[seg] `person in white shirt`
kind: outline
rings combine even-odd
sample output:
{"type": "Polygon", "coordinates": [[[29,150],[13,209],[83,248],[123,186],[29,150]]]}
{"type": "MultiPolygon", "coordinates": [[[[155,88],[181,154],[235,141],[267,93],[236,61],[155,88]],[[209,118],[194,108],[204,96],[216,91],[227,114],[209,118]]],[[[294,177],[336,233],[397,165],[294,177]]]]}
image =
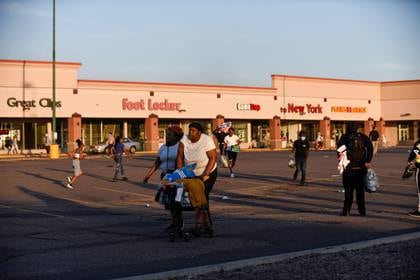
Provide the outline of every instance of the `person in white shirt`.
{"type": "Polygon", "coordinates": [[[241,142],[238,136],[234,134],[234,128],[230,127],[228,131],[228,135],[225,137],[224,141],[225,145],[225,149],[228,157],[228,166],[230,173],[230,177],[234,179],[235,176],[233,172],[233,167],[235,166],[238,152],[239,152],[239,145],[241,142]]]}
{"type": "Polygon", "coordinates": [[[217,175],[217,153],[213,138],[204,133],[204,130],[200,123],[194,122],[189,125],[189,131],[188,136],[184,135],[180,142],[177,157],[177,168],[181,168],[185,165],[196,163],[196,167],[194,170],[195,175],[203,180],[205,187],[205,193],[208,202],[209,195],[216,181],[217,175]]]}
{"type": "Polygon", "coordinates": [[[323,146],[324,139],[321,133],[322,132],[318,132],[316,140],[316,150],[322,150],[323,146]]]}

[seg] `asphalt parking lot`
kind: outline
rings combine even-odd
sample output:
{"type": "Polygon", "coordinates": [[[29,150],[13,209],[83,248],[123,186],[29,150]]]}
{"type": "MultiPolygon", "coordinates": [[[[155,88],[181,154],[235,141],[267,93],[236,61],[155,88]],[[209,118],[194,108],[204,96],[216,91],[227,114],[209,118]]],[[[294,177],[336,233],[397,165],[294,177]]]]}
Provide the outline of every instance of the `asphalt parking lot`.
{"type": "MultiPolygon", "coordinates": [[[[287,167],[288,152],[284,151],[268,152],[241,152],[237,159],[236,178],[230,178],[226,169],[220,168],[217,182],[211,196],[211,207],[215,233],[213,238],[193,238],[189,243],[179,239],[171,243],[165,230],[170,221],[169,213],[153,200],[157,188],[158,178],[157,173],[147,185],[140,184],[141,179],[154,160],[153,155],[143,154],[124,160],[128,181],[111,182],[114,169],[113,161],[100,156],[92,157],[82,162],[83,175],[73,190],[64,188],[64,177],[71,174],[71,161],[67,159],[51,160],[6,160],[0,162],[2,177],[0,193],[0,279],[106,279],[161,272],[171,270],[299,251],[374,239],[420,231],[420,221],[406,215],[418,204],[414,181],[400,179],[408,153],[403,148],[383,151],[373,162],[373,166],[379,177],[381,188],[377,193],[366,195],[367,217],[359,217],[355,203],[350,217],[339,217],[343,199],[341,180],[337,171],[337,161],[333,151],[312,152],[308,164],[307,186],[299,186],[291,181],[292,170],[287,167]]],[[[193,213],[185,212],[185,220],[188,227],[192,227],[193,213]]]]}

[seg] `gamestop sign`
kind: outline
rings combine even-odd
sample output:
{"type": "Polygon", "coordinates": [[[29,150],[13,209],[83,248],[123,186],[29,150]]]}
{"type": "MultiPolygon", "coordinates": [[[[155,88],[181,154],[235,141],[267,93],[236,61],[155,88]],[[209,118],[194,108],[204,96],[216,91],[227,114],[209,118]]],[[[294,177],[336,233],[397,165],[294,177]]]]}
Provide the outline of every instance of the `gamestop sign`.
{"type": "Polygon", "coordinates": [[[251,103],[245,104],[237,103],[237,110],[240,111],[259,111],[261,109],[260,105],[251,103]]]}

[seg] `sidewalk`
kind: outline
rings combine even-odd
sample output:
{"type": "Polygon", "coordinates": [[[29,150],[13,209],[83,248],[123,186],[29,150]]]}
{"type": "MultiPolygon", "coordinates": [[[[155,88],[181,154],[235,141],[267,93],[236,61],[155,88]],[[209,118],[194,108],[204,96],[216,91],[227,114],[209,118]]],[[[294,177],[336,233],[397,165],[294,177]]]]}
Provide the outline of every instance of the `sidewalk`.
{"type": "Polygon", "coordinates": [[[178,280],[187,279],[213,280],[220,279],[334,279],[368,279],[372,280],[395,279],[417,279],[420,274],[420,267],[417,262],[420,257],[420,232],[406,234],[335,246],[290,253],[231,262],[151,274],[141,275],[117,279],[118,280],[137,280],[170,279],[178,280]]]}

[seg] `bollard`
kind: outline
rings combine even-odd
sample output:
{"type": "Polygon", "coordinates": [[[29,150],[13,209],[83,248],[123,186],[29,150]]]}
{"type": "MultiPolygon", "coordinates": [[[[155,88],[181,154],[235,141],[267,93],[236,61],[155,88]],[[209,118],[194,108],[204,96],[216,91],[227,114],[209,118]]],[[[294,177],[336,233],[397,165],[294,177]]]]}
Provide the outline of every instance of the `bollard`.
{"type": "Polygon", "coordinates": [[[58,144],[54,144],[50,145],[50,158],[53,159],[58,159],[60,155],[59,146],[58,144]]]}

